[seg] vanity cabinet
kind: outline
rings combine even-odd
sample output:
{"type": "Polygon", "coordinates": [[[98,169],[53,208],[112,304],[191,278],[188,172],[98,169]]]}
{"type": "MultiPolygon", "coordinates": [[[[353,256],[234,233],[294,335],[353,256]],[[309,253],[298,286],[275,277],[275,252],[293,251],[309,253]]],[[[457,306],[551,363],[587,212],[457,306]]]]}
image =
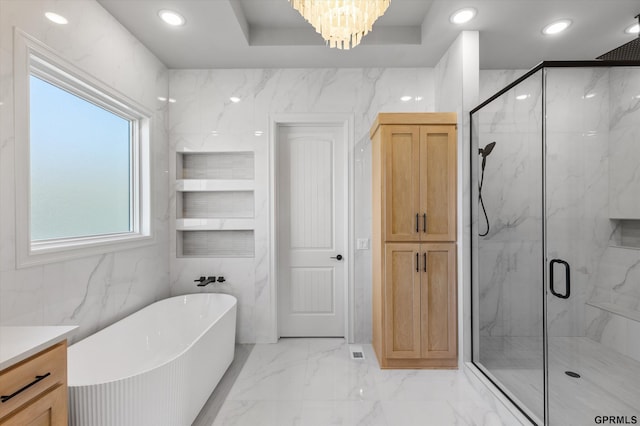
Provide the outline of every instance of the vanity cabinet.
{"type": "Polygon", "coordinates": [[[67,343],[63,341],[1,371],[0,372],[0,394],[2,398],[0,405],[0,425],[31,426],[66,426],[68,422],[67,375],[67,343]]]}
{"type": "Polygon", "coordinates": [[[381,368],[457,368],[456,195],[456,113],[380,113],[372,126],[370,134],[372,142],[372,190],[373,210],[372,214],[373,314],[373,346],[381,368]]]}

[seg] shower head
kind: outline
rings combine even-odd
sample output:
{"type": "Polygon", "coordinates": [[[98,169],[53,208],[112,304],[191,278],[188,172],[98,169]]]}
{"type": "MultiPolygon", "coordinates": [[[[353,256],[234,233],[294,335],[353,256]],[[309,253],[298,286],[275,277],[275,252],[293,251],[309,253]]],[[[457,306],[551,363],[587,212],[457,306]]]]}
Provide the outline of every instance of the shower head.
{"type": "Polygon", "coordinates": [[[484,158],[486,158],[492,151],[496,144],[496,142],[495,141],[486,145],[483,149],[479,149],[479,155],[480,155],[484,158]]]}
{"type": "MultiPolygon", "coordinates": [[[[636,38],[596,58],[600,60],[628,61],[636,61],[640,60],[640,32],[636,38]]],[[[634,17],[638,20],[639,25],[640,23],[640,14],[634,17]]]]}

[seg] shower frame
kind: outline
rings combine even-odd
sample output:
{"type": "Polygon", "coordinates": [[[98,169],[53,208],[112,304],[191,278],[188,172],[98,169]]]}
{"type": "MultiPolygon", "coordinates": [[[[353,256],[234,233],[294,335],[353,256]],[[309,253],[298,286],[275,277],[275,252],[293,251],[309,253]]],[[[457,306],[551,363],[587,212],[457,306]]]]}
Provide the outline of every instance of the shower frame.
{"type": "Polygon", "coordinates": [[[477,170],[473,166],[478,154],[478,148],[473,146],[474,134],[473,115],[534,75],[542,70],[541,81],[541,126],[542,180],[541,184],[542,192],[541,196],[542,226],[542,284],[541,293],[543,310],[542,315],[543,369],[543,399],[544,403],[542,424],[538,426],[549,426],[549,351],[547,315],[547,290],[549,283],[547,279],[545,255],[547,251],[547,220],[544,214],[547,210],[545,194],[546,188],[547,123],[546,116],[546,70],[556,68],[603,68],[626,67],[640,67],[640,61],[624,61],[582,60],[580,61],[543,61],[538,64],[471,110],[469,114],[470,134],[469,164],[470,168],[469,178],[470,188],[470,231],[468,243],[470,244],[470,285],[469,289],[471,297],[470,309],[471,343],[471,362],[495,388],[517,408],[519,412],[535,425],[539,425],[527,411],[506,392],[499,380],[492,378],[475,359],[475,341],[474,314],[476,307],[474,303],[473,290],[477,278],[474,274],[474,261],[475,257],[473,240],[480,228],[480,220],[474,221],[473,206],[477,199],[478,194],[474,188],[477,183],[477,170]]]}

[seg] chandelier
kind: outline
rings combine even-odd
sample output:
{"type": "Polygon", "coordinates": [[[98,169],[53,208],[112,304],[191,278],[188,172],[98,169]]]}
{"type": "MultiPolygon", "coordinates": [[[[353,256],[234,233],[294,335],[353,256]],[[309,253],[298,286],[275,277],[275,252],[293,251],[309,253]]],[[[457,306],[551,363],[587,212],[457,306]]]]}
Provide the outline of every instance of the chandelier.
{"type": "Polygon", "coordinates": [[[330,48],[349,49],[358,45],[366,34],[371,31],[375,21],[384,14],[390,4],[390,0],[288,0],[292,5],[316,30],[327,42],[330,48]]]}

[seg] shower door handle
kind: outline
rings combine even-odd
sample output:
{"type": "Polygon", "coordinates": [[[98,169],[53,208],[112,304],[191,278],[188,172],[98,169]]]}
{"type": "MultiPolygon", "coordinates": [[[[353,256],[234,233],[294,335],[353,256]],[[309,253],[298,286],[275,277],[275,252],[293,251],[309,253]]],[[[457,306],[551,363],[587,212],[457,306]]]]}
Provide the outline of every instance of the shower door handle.
{"type": "Polygon", "coordinates": [[[568,299],[570,296],[570,265],[566,261],[559,259],[553,259],[550,263],[549,279],[550,281],[550,290],[553,295],[560,298],[564,299],[568,299]],[[564,295],[555,291],[554,270],[554,265],[557,263],[562,265],[565,267],[565,271],[566,291],[564,295]]]}

